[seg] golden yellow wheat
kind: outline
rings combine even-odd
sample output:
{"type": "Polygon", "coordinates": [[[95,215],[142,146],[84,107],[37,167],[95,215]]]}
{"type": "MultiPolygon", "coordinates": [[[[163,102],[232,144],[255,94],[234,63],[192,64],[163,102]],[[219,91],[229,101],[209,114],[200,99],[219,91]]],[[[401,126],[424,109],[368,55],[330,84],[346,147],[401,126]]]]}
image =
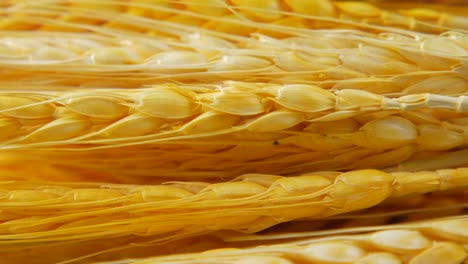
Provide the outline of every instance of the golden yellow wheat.
{"type": "Polygon", "coordinates": [[[321,263],[397,264],[466,263],[468,255],[467,194],[468,186],[468,8],[456,0],[436,1],[422,5],[420,1],[246,0],[11,0],[0,2],[0,263],[199,263],[264,264],[321,263]]]}

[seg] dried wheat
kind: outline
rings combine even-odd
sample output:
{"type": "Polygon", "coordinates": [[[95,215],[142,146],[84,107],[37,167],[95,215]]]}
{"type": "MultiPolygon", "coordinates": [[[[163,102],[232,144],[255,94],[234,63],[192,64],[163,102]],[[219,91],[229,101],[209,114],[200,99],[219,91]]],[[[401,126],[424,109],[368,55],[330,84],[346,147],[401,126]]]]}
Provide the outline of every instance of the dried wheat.
{"type": "MultiPolygon", "coordinates": [[[[433,94],[416,94],[394,98],[390,98],[364,91],[347,89],[331,92],[312,85],[283,85],[228,82],[221,86],[204,85],[190,86],[161,85],[139,90],[105,90],[58,92],[0,92],[0,114],[2,114],[2,132],[0,136],[4,140],[3,148],[11,148],[29,146],[46,146],[77,143],[114,144],[136,141],[147,142],[168,141],[176,139],[189,139],[246,132],[257,133],[281,132],[304,122],[321,122],[336,121],[337,126],[344,125],[342,133],[347,133],[341,140],[349,139],[353,143],[359,146],[384,149],[400,147],[406,143],[420,142],[422,149],[443,150],[459,146],[465,143],[466,126],[463,122],[468,106],[468,96],[445,96],[433,94]],[[356,131],[359,125],[340,121],[360,114],[380,111],[387,112],[408,112],[409,119],[413,110],[431,110],[453,111],[453,118],[463,123],[443,127],[427,125],[416,127],[411,121],[387,115],[377,115],[365,121],[365,125],[356,131]],[[439,133],[445,134],[446,142],[440,142],[439,133]],[[387,130],[391,127],[395,127],[394,134],[390,135],[387,130]],[[432,142],[434,137],[438,142],[432,142]]],[[[304,142],[306,135],[298,135],[296,140],[291,139],[284,143],[304,142]]],[[[311,131],[317,128],[313,125],[304,130],[311,131]]],[[[419,119],[425,118],[419,114],[419,119]]]]}
{"type": "Polygon", "coordinates": [[[0,205],[3,221],[0,225],[0,244],[25,243],[119,236],[134,234],[145,235],[161,234],[161,239],[171,235],[195,234],[218,230],[241,230],[247,232],[255,232],[282,222],[307,217],[321,218],[370,207],[380,203],[389,197],[397,197],[415,193],[425,193],[434,191],[467,188],[467,168],[412,173],[385,173],[374,170],[364,170],[341,173],[330,173],[312,174],[294,177],[285,177],[253,174],[241,176],[235,181],[211,184],[199,182],[173,182],[162,185],[145,186],[77,183],[45,184],[29,182],[3,182],[0,205]]]}
{"type": "MultiPolygon", "coordinates": [[[[392,263],[410,263],[414,264],[431,263],[451,263],[455,264],[464,262],[467,258],[468,254],[465,249],[468,238],[467,215],[453,218],[421,222],[413,224],[386,226],[364,229],[350,229],[347,233],[323,238],[310,239],[243,249],[226,248],[213,250],[200,253],[184,254],[157,257],[138,260],[125,260],[120,263],[148,264],[153,263],[231,263],[235,264],[246,263],[279,263],[283,264],[302,263],[392,263]]],[[[287,234],[280,237],[286,238],[287,234]]],[[[263,236],[258,236],[259,241],[263,236]]]]}
{"type": "Polygon", "coordinates": [[[145,84],[173,81],[196,82],[215,82],[228,79],[280,82],[325,82],[329,86],[341,81],[338,85],[351,85],[362,82],[367,89],[371,89],[373,82],[380,80],[385,86],[372,91],[413,93],[440,90],[439,83],[455,85],[451,93],[466,93],[467,86],[465,77],[468,41],[465,34],[448,33],[438,36],[416,36],[410,38],[396,34],[372,34],[356,31],[348,32],[330,31],[311,34],[307,36],[279,39],[258,35],[236,41],[210,35],[188,32],[177,36],[172,40],[119,34],[111,37],[105,34],[62,34],[43,32],[3,32],[4,37],[0,39],[0,63],[4,68],[2,82],[4,87],[20,82],[26,84],[20,89],[28,89],[28,84],[40,85],[47,90],[53,89],[53,85],[64,86],[76,85],[102,87],[136,87],[145,84]],[[425,80],[429,76],[435,80],[425,80]]]}
{"type": "Polygon", "coordinates": [[[365,2],[318,0],[306,4],[296,0],[283,0],[256,1],[234,0],[229,4],[224,1],[161,1],[149,3],[140,1],[118,2],[105,0],[95,1],[77,0],[71,1],[37,2],[24,0],[13,2],[11,6],[4,8],[3,12],[9,15],[1,23],[1,28],[16,29],[35,29],[40,28],[60,30],[67,29],[68,23],[103,24],[113,27],[136,31],[140,31],[149,20],[163,20],[166,24],[177,23],[224,32],[234,33],[244,35],[260,30],[270,32],[274,34],[287,34],[287,28],[311,28],[315,29],[324,28],[364,28],[370,30],[378,30],[390,26],[426,32],[440,32],[445,30],[454,29],[462,31],[467,29],[466,16],[440,12],[434,9],[391,11],[386,10],[365,2]],[[122,19],[112,21],[118,13],[122,19]],[[140,23],[131,22],[131,18],[140,23]]]}

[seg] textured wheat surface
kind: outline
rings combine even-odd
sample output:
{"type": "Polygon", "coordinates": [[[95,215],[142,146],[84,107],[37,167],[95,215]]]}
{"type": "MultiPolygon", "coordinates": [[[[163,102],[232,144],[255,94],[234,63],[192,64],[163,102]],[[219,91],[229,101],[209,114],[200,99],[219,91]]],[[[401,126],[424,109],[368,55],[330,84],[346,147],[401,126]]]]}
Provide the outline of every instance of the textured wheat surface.
{"type": "Polygon", "coordinates": [[[463,31],[467,30],[466,14],[462,12],[467,8],[463,6],[453,9],[428,8],[424,9],[416,8],[388,11],[366,2],[318,0],[305,2],[298,0],[283,0],[256,1],[234,0],[229,2],[213,0],[207,1],[160,1],[156,2],[134,1],[111,1],[107,0],[91,1],[84,0],[62,1],[54,1],[52,6],[49,2],[25,1],[7,1],[2,12],[7,15],[1,22],[0,27],[10,29],[33,29],[60,30],[74,28],[74,23],[84,23],[90,25],[103,25],[108,27],[138,31],[144,30],[152,20],[161,20],[158,27],[152,30],[160,34],[166,32],[161,26],[176,23],[185,24],[192,27],[204,28],[222,32],[234,33],[244,35],[260,30],[277,34],[287,32],[287,27],[310,29],[331,28],[364,28],[372,30],[377,30],[388,27],[402,28],[426,32],[439,32],[452,29],[463,31]],[[122,18],[116,20],[112,19],[118,15],[122,18]]]}
{"type": "Polygon", "coordinates": [[[163,240],[158,235],[144,236],[128,235],[116,238],[101,238],[81,240],[50,242],[13,243],[1,245],[0,252],[4,264],[13,264],[26,262],[31,264],[42,263],[56,263],[65,264],[92,263],[102,261],[114,261],[118,264],[121,259],[145,258],[173,254],[192,253],[221,248],[245,248],[264,245],[269,245],[294,241],[302,237],[322,237],[351,234],[364,231],[378,230],[383,225],[407,224],[411,221],[431,219],[437,217],[445,217],[463,214],[463,203],[467,203],[466,196],[459,192],[441,192],[429,194],[417,194],[399,197],[405,201],[404,206],[396,206],[396,202],[402,204],[402,200],[393,199],[394,206],[388,206],[391,199],[375,207],[359,212],[340,215],[320,220],[306,220],[287,222],[275,226],[261,232],[261,237],[247,237],[241,233],[217,231],[205,235],[184,237],[170,237],[163,240]]]}
{"type": "Polygon", "coordinates": [[[173,235],[190,235],[219,230],[237,230],[247,232],[256,232],[282,222],[303,218],[320,218],[371,207],[380,203],[390,197],[392,199],[406,195],[446,190],[466,189],[468,183],[467,168],[433,171],[413,173],[396,172],[391,174],[373,170],[361,170],[342,173],[331,173],[311,174],[293,177],[283,177],[271,175],[247,174],[234,181],[211,184],[200,182],[169,182],[163,185],[142,186],[101,184],[68,183],[3,182],[1,186],[2,194],[0,204],[2,212],[2,223],[0,223],[0,244],[60,241],[74,239],[83,239],[121,236],[134,234],[143,235],[159,235],[163,238],[173,235]]]}
{"type": "MultiPolygon", "coordinates": [[[[322,238],[318,238],[244,249],[227,248],[208,251],[200,253],[183,254],[136,260],[128,260],[119,263],[133,263],[137,264],[162,263],[258,263],[264,264],[277,263],[285,264],[302,263],[405,263],[423,264],[428,263],[447,263],[454,264],[463,263],[467,258],[468,254],[465,248],[468,241],[467,227],[468,222],[466,215],[461,217],[421,222],[413,224],[375,227],[367,230],[351,229],[348,233],[322,238]],[[364,232],[360,234],[351,234],[354,232],[364,232]]],[[[259,236],[254,239],[262,240],[263,236],[259,236]]],[[[308,237],[304,232],[301,237],[308,237]]],[[[288,234],[282,237],[287,238],[288,234]]]]}
{"type": "MultiPolygon", "coordinates": [[[[313,85],[290,84],[283,85],[237,82],[228,82],[223,85],[206,85],[180,86],[168,84],[140,90],[79,90],[63,92],[0,92],[0,112],[3,130],[1,134],[4,148],[36,146],[48,146],[83,143],[88,144],[123,145],[138,141],[149,143],[163,140],[186,139],[241,134],[246,132],[257,133],[276,133],[293,128],[301,124],[310,124],[305,130],[314,131],[314,123],[327,122],[336,122],[336,130],[342,129],[345,135],[342,140],[348,139],[354,143],[370,148],[395,148],[410,142],[418,141],[418,136],[432,135],[436,129],[454,130],[452,135],[448,139],[447,147],[427,147],[432,150],[442,150],[464,145],[466,130],[466,114],[468,110],[468,96],[448,96],[426,93],[391,98],[359,90],[348,89],[333,91],[327,91],[313,85]],[[450,122],[441,128],[433,127],[428,128],[416,127],[412,120],[440,125],[435,118],[450,122]],[[361,127],[358,121],[353,121],[348,118],[368,114],[368,118],[361,127]],[[390,122],[397,130],[388,133],[400,133],[393,135],[386,135],[390,122]],[[406,120],[401,117],[390,117],[392,113],[407,116],[406,120]],[[386,142],[385,137],[395,137],[390,139],[386,142]]],[[[425,141],[419,140],[420,145],[425,145],[425,141]]]]}
{"type": "Polygon", "coordinates": [[[466,191],[453,191],[446,191],[422,194],[412,194],[390,198],[371,208],[330,217],[323,219],[304,219],[296,221],[282,223],[267,229],[260,233],[268,239],[240,239],[241,233],[218,231],[199,236],[175,236],[162,238],[158,235],[141,236],[135,235],[127,235],[110,239],[106,237],[80,240],[74,240],[51,242],[31,242],[23,241],[19,243],[4,243],[0,249],[3,264],[13,264],[26,262],[31,264],[42,263],[90,263],[131,258],[140,258],[161,255],[186,253],[226,247],[244,248],[262,245],[269,245],[281,242],[291,241],[302,233],[304,237],[346,234],[363,229],[368,230],[373,227],[381,225],[398,224],[431,219],[437,217],[445,217],[463,214],[467,207],[467,201],[466,191]],[[294,236],[287,234],[295,231],[294,236]]]}
{"type": "Polygon", "coordinates": [[[133,34],[116,33],[112,34],[98,30],[92,33],[79,33],[38,31],[0,32],[0,64],[3,69],[0,85],[1,89],[34,89],[38,90],[69,89],[76,87],[101,87],[136,88],[151,84],[169,82],[204,83],[217,83],[227,80],[236,80],[281,83],[302,83],[319,85],[324,88],[349,89],[355,88],[382,94],[407,94],[427,92],[466,94],[468,43],[466,33],[446,32],[440,35],[423,35],[415,33],[397,33],[387,32],[376,34],[354,30],[332,30],[316,31],[306,34],[295,34],[287,38],[276,38],[261,34],[248,37],[218,36],[212,32],[200,32],[188,29],[165,39],[139,33],[133,34]],[[452,86],[450,93],[440,85],[445,84],[452,86]]]}
{"type": "Polygon", "coordinates": [[[95,263],[107,260],[116,263],[227,263],[236,264],[271,263],[282,264],[302,263],[419,264],[467,262],[468,118],[468,34],[467,6],[421,5],[412,0],[404,3],[315,0],[209,0],[114,0],[13,0],[0,3],[0,263],[95,263]]]}
{"type": "Polygon", "coordinates": [[[127,35],[122,33],[110,35],[105,32],[84,33],[30,32],[0,32],[0,64],[3,68],[0,86],[5,90],[14,85],[16,89],[69,89],[76,85],[87,87],[139,87],[149,84],[179,81],[197,83],[202,81],[215,83],[226,80],[239,80],[317,84],[325,88],[350,89],[354,87],[378,93],[396,93],[407,94],[427,92],[466,94],[467,86],[467,35],[450,31],[440,35],[427,35],[392,33],[373,34],[360,31],[320,31],[282,39],[259,35],[232,40],[228,37],[188,30],[171,38],[159,38],[143,34],[127,35]],[[441,84],[451,85],[450,91],[441,88],[441,84]]]}
{"type": "Polygon", "coordinates": [[[394,224],[404,222],[421,221],[436,218],[451,216],[461,215],[465,214],[468,207],[468,197],[466,188],[456,188],[451,190],[431,192],[427,193],[412,193],[396,197],[390,197],[375,206],[365,209],[337,215],[323,219],[305,218],[290,222],[285,222],[270,228],[262,232],[262,234],[272,234],[282,232],[302,232],[370,226],[394,224]]]}
{"type": "Polygon", "coordinates": [[[56,92],[0,92],[0,113],[0,137],[5,163],[12,165],[23,160],[44,164],[66,168],[83,168],[83,175],[100,174],[99,180],[107,174],[116,176],[195,177],[189,179],[232,177],[245,173],[291,174],[322,170],[339,170],[367,168],[383,168],[412,171],[466,166],[466,152],[468,129],[467,115],[468,97],[464,95],[414,94],[397,97],[388,97],[360,90],[348,89],[328,91],[314,85],[294,84],[282,85],[239,82],[227,82],[221,85],[158,85],[147,89],[115,90],[80,90],[56,92]]]}

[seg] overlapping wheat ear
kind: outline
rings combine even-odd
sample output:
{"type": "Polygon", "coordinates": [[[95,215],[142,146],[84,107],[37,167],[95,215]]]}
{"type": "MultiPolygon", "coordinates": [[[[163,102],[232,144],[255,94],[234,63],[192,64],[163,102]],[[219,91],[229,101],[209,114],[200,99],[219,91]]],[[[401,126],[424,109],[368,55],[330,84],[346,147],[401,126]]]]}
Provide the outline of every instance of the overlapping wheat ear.
{"type": "MultiPolygon", "coordinates": [[[[298,0],[287,0],[253,1],[239,0],[225,1],[221,0],[199,1],[195,0],[150,2],[146,1],[124,1],[120,2],[106,0],[92,1],[84,0],[54,1],[53,5],[47,2],[25,1],[13,1],[1,11],[9,16],[3,19],[1,27],[11,29],[34,29],[41,28],[62,30],[75,22],[90,24],[103,24],[108,26],[133,30],[144,30],[148,25],[150,19],[163,20],[158,25],[169,25],[173,23],[187,24],[193,27],[212,29],[221,32],[235,33],[241,35],[245,35],[261,29],[265,31],[272,31],[277,34],[287,32],[288,27],[309,29],[330,28],[366,28],[372,30],[377,30],[391,26],[410,29],[415,31],[438,32],[454,29],[462,31],[467,31],[466,17],[461,15],[466,8],[462,6],[458,9],[445,8],[447,12],[440,12],[435,9],[425,9],[411,8],[407,10],[397,10],[389,11],[365,2],[350,1],[346,2],[325,0],[318,0],[305,2],[298,0]],[[119,19],[115,19],[116,15],[120,15],[119,19]]],[[[165,31],[160,28],[152,30],[160,33],[165,31]]]]}
{"type": "Polygon", "coordinates": [[[398,197],[410,194],[423,193],[445,190],[465,189],[468,184],[467,168],[409,173],[404,172],[386,173],[375,170],[361,170],[342,173],[326,173],[287,177],[253,174],[244,175],[231,182],[214,183],[190,182],[169,182],[163,185],[141,186],[104,184],[64,183],[3,182],[0,205],[3,221],[0,225],[0,244],[25,243],[122,236],[134,234],[145,235],[161,235],[161,239],[173,235],[191,235],[221,230],[237,230],[247,232],[256,232],[279,223],[307,217],[320,218],[371,207],[380,203],[390,197],[398,197]]]}
{"type": "Polygon", "coordinates": [[[303,237],[322,236],[328,236],[358,232],[364,230],[378,230],[380,225],[389,224],[405,224],[411,221],[420,221],[440,217],[444,217],[462,214],[467,205],[467,198],[463,192],[454,191],[437,193],[405,195],[397,198],[393,197],[384,201],[380,204],[371,208],[321,219],[302,220],[282,223],[266,230],[261,234],[268,235],[265,240],[260,237],[253,239],[239,233],[216,231],[205,235],[193,236],[176,236],[163,238],[159,235],[140,236],[136,235],[127,235],[110,239],[106,238],[50,242],[26,242],[3,244],[0,249],[1,259],[7,263],[58,263],[62,264],[79,263],[93,263],[101,261],[113,261],[117,263],[124,256],[128,259],[159,256],[171,254],[192,253],[204,251],[212,249],[241,247],[242,248],[264,245],[271,245],[279,242],[292,241],[302,233],[303,237]],[[298,232],[293,235],[287,233],[298,232]]]}
{"type": "Polygon", "coordinates": [[[347,89],[335,91],[328,91],[312,85],[283,85],[237,82],[227,82],[222,85],[159,85],[149,89],[117,90],[91,90],[55,92],[2,92],[0,104],[2,149],[26,159],[71,166],[75,164],[91,170],[112,172],[169,177],[173,175],[183,176],[230,177],[251,172],[290,174],[319,170],[337,170],[365,168],[384,168],[400,165],[400,169],[413,171],[454,167],[466,165],[466,141],[467,137],[466,96],[446,96],[434,94],[414,94],[393,98],[358,90],[347,89]],[[22,151],[33,151],[34,155],[24,155],[22,151]]]}
{"type": "MultiPolygon", "coordinates": [[[[468,255],[465,249],[468,238],[468,225],[467,216],[460,216],[451,218],[431,220],[414,223],[344,230],[326,237],[305,239],[309,235],[314,235],[327,232],[321,232],[278,235],[276,237],[284,239],[298,237],[303,239],[290,242],[242,249],[229,248],[189,254],[179,254],[143,259],[136,259],[124,260],[118,263],[148,264],[157,263],[228,263],[237,264],[252,263],[271,264],[318,263],[322,264],[337,263],[349,264],[354,263],[364,264],[387,263],[391,264],[408,263],[416,264],[431,263],[464,263],[468,255]]],[[[234,238],[239,241],[250,239],[271,239],[273,236],[259,236],[248,238],[234,238]]]]}
{"type": "Polygon", "coordinates": [[[466,75],[468,68],[467,36],[463,34],[448,31],[441,35],[421,35],[409,36],[387,33],[377,35],[360,31],[334,31],[328,30],[303,36],[280,39],[258,34],[248,38],[240,37],[235,41],[228,39],[189,31],[181,33],[174,39],[162,39],[144,35],[138,36],[120,33],[98,34],[43,32],[2,32],[0,65],[4,68],[1,84],[5,89],[14,83],[19,84],[17,89],[26,89],[33,83],[49,90],[56,86],[71,86],[76,85],[102,87],[138,87],[145,84],[173,81],[196,82],[217,82],[225,80],[241,80],[279,82],[319,83],[326,87],[335,86],[357,87],[379,93],[413,93],[421,90],[417,83],[424,82],[426,90],[436,90],[443,93],[440,83],[453,86],[453,93],[467,90],[466,75]]]}
{"type": "MultiPolygon", "coordinates": [[[[227,82],[223,85],[193,85],[189,86],[166,84],[138,90],[80,90],[60,92],[0,92],[0,111],[3,130],[1,136],[4,149],[32,146],[47,146],[84,143],[89,144],[128,145],[138,141],[148,143],[161,141],[230,135],[247,131],[254,133],[282,132],[303,123],[326,122],[337,121],[338,131],[342,120],[342,133],[351,133],[355,143],[366,147],[382,149],[395,148],[425,135],[424,128],[418,135],[416,126],[412,122],[400,117],[388,117],[390,113],[408,113],[408,119],[416,123],[440,124],[440,121],[422,113],[429,111],[441,111],[441,121],[448,121],[452,123],[439,129],[453,130],[453,136],[447,137],[447,147],[428,147],[433,150],[446,149],[464,144],[466,131],[465,115],[468,110],[468,97],[464,95],[458,96],[448,96],[425,93],[392,98],[359,90],[347,89],[335,91],[328,91],[312,85],[290,84],[286,85],[234,82],[227,82]],[[363,120],[365,124],[358,132],[359,124],[355,121],[345,121],[352,116],[376,113],[374,117],[363,120]],[[389,133],[378,128],[389,129],[387,122],[396,129],[390,133],[401,131],[401,136],[389,135],[387,143],[384,136],[389,133]],[[372,133],[364,134],[370,129],[372,133]]],[[[435,128],[426,128],[429,137],[435,128]]],[[[305,130],[314,131],[311,127],[305,130]]]]}
{"type": "Polygon", "coordinates": [[[467,217],[464,213],[468,176],[467,26],[466,7],[436,9],[380,3],[373,5],[363,2],[274,0],[258,1],[157,1],[63,0],[41,1],[20,0],[1,3],[0,72],[0,236],[0,261],[57,261],[90,263],[101,260],[115,260],[125,263],[412,263],[461,263],[467,259],[467,217]],[[168,245],[179,247],[198,241],[214,242],[188,251],[218,248],[218,251],[132,260],[127,257],[179,253],[168,245]],[[294,229],[277,225],[296,220],[318,227],[335,222],[340,229],[320,231],[297,225],[298,234],[284,233],[294,229]],[[374,226],[391,222],[396,213],[401,221],[457,214],[451,218],[388,226],[374,226]],[[64,251],[42,260],[36,257],[55,245],[64,251]],[[221,249],[241,245],[264,246],[237,250],[221,249]],[[239,235],[270,229],[265,236],[239,235]],[[409,208],[396,207],[397,203],[408,203],[409,208]],[[156,245],[168,246],[149,253],[156,245]],[[294,238],[317,237],[300,242],[294,238]],[[423,208],[415,209],[417,199],[423,208]]]}

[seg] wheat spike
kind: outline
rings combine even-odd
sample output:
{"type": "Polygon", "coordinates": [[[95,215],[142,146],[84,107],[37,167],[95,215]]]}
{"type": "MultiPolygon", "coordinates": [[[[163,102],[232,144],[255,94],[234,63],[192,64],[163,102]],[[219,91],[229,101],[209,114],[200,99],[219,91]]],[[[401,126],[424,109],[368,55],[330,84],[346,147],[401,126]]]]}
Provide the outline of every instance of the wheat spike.
{"type": "Polygon", "coordinates": [[[224,91],[210,86],[192,86],[190,90],[171,85],[145,90],[111,90],[56,93],[3,93],[2,126],[2,148],[10,165],[21,159],[57,167],[72,168],[84,175],[122,175],[169,177],[186,177],[190,180],[206,178],[232,177],[251,172],[281,174],[294,174],[322,170],[339,170],[367,168],[384,168],[409,171],[441,169],[466,165],[467,118],[464,108],[466,96],[455,97],[426,94],[389,98],[356,90],[344,90],[331,92],[309,85],[259,85],[231,82],[224,91]]]}
{"type": "MultiPolygon", "coordinates": [[[[404,143],[417,141],[416,128],[421,136],[435,137],[438,133],[451,133],[447,143],[438,142],[444,146],[427,147],[432,150],[442,150],[465,144],[466,129],[463,119],[468,107],[468,96],[446,96],[434,94],[416,94],[394,98],[390,98],[364,91],[348,89],[337,91],[327,91],[312,85],[291,84],[285,85],[226,82],[223,86],[203,85],[191,86],[161,85],[146,89],[134,90],[105,90],[58,92],[0,92],[0,109],[3,131],[0,137],[4,139],[3,148],[25,147],[29,145],[46,146],[65,144],[93,143],[115,144],[119,142],[159,140],[186,139],[229,134],[245,131],[256,133],[277,132],[291,128],[303,122],[320,122],[339,121],[362,114],[378,112],[408,112],[408,119],[415,110],[443,110],[447,113],[453,112],[452,118],[461,119],[462,125],[454,124],[443,129],[428,125],[417,128],[409,121],[399,117],[390,117],[384,114],[374,120],[368,119],[360,130],[351,136],[353,143],[360,146],[385,149],[399,147],[404,143]],[[386,136],[384,131],[377,132],[381,126],[387,128],[386,123],[392,123],[402,134],[386,136]]],[[[343,127],[344,132],[355,132],[357,124],[342,122],[350,128],[343,127]]],[[[311,126],[305,130],[313,131],[315,127],[311,126]]],[[[420,143],[424,145],[426,141],[421,139],[420,143]]]]}
{"type": "Polygon", "coordinates": [[[94,263],[107,260],[116,263],[232,263],[325,263],[391,264],[460,263],[468,261],[468,216],[464,215],[467,206],[468,172],[468,34],[466,7],[399,5],[393,3],[322,0],[207,0],[11,0],[0,3],[0,263],[94,263]]]}
{"type": "MultiPolygon", "coordinates": [[[[191,86],[162,85],[140,90],[105,90],[58,92],[37,92],[33,93],[3,92],[0,96],[3,100],[0,105],[3,144],[0,148],[7,150],[23,150],[45,149],[45,159],[56,149],[65,157],[65,150],[75,152],[69,155],[83,160],[80,165],[100,158],[118,160],[121,165],[125,164],[126,156],[132,156],[131,163],[136,164],[142,158],[141,169],[159,167],[162,175],[167,165],[174,172],[166,171],[167,175],[176,174],[178,164],[183,164],[183,170],[202,169],[216,171],[229,171],[235,168],[245,173],[250,171],[263,172],[260,168],[271,169],[267,173],[288,173],[284,169],[288,168],[293,173],[310,170],[343,169],[353,163],[353,168],[374,167],[391,167],[411,158],[417,153],[434,152],[440,154],[455,150],[462,151],[449,156],[439,165],[460,166],[466,163],[462,157],[466,143],[466,96],[446,96],[431,94],[419,94],[390,98],[358,90],[347,89],[331,92],[312,85],[283,85],[228,82],[222,86],[201,85],[191,86]],[[218,160],[231,160],[231,164],[216,164],[218,160]],[[118,146],[121,152],[117,153],[110,150],[118,146]],[[244,155],[250,149],[256,149],[250,155],[244,155]],[[301,166],[297,172],[293,165],[301,166]],[[75,150],[89,151],[81,154],[75,150]],[[153,158],[155,163],[148,163],[153,158]]],[[[422,162],[415,161],[411,167],[416,171],[422,162]]],[[[435,157],[432,153],[423,158],[435,157]]],[[[56,156],[57,163],[62,159],[56,156]]]]}
{"type": "Polygon", "coordinates": [[[271,31],[275,34],[284,34],[288,27],[292,27],[309,29],[330,28],[365,28],[371,30],[377,30],[391,26],[425,32],[439,32],[451,29],[463,31],[467,29],[465,16],[441,12],[432,9],[416,12],[410,9],[396,12],[382,9],[367,2],[318,0],[306,4],[296,0],[284,0],[256,1],[234,0],[229,4],[224,1],[160,1],[153,3],[134,1],[120,3],[106,0],[94,1],[79,0],[69,1],[54,1],[54,3],[26,1],[16,1],[2,11],[8,15],[1,23],[1,28],[14,29],[32,29],[43,28],[48,29],[69,30],[70,23],[99,24],[136,31],[140,31],[149,20],[154,19],[164,20],[165,24],[178,23],[242,35],[246,35],[260,29],[264,31],[271,31]],[[116,14],[126,18],[118,21],[112,21],[116,14]]]}
{"type": "MultiPolygon", "coordinates": [[[[466,233],[468,221],[466,215],[460,217],[419,222],[419,223],[377,227],[365,229],[349,229],[346,233],[322,238],[295,240],[291,242],[274,244],[265,246],[240,249],[230,248],[213,250],[200,253],[184,254],[179,254],[136,260],[125,260],[120,263],[146,264],[157,263],[236,263],[279,263],[283,264],[304,263],[392,263],[410,263],[414,264],[431,263],[463,263],[467,258],[468,254],[465,249],[468,237],[466,233]]],[[[253,238],[260,240],[269,236],[258,236],[253,238]]],[[[288,234],[277,237],[288,238],[288,234]]],[[[242,236],[235,240],[242,241],[242,236]]],[[[301,238],[308,237],[304,233],[301,238]]]]}
{"type": "Polygon", "coordinates": [[[416,94],[393,98],[358,90],[347,89],[330,92],[313,85],[283,85],[228,82],[223,85],[161,85],[139,90],[93,90],[54,92],[0,92],[0,111],[3,143],[0,147],[12,155],[47,163],[76,167],[76,163],[98,174],[115,172],[121,175],[128,173],[167,177],[199,174],[208,177],[231,177],[250,172],[290,174],[321,170],[359,169],[368,167],[393,169],[397,165],[410,171],[465,166],[467,129],[466,110],[466,96],[446,96],[431,94],[416,94]],[[36,154],[29,158],[20,153],[36,150],[36,154]],[[99,166],[98,160],[107,161],[99,166]],[[114,164],[105,168],[104,164],[114,164]]]}
{"type": "MultiPolygon", "coordinates": [[[[173,254],[191,253],[226,247],[230,248],[237,247],[248,247],[275,244],[276,240],[256,240],[233,242],[223,241],[226,236],[223,232],[214,232],[207,235],[183,238],[173,240],[161,241],[159,235],[147,236],[140,236],[130,235],[112,239],[100,238],[82,241],[62,241],[51,243],[26,243],[2,245],[0,249],[3,263],[7,264],[22,263],[28,261],[33,264],[38,263],[56,263],[65,264],[92,263],[100,261],[106,261],[150,257],[173,254]],[[61,254],[54,254],[54,252],[61,252],[61,254]]],[[[436,217],[444,217],[463,214],[463,208],[466,208],[467,196],[462,192],[442,192],[426,194],[414,194],[395,198],[391,198],[376,206],[368,209],[318,220],[303,220],[283,223],[270,228],[261,233],[269,236],[295,232],[305,232],[309,234],[313,231],[319,232],[325,229],[329,230],[329,234],[339,234],[343,232],[349,232],[350,228],[363,227],[370,228],[377,225],[407,223],[408,221],[432,219],[436,217]]]]}
{"type": "Polygon", "coordinates": [[[173,39],[119,34],[112,36],[99,32],[91,34],[75,33],[59,34],[55,32],[4,32],[0,41],[2,57],[0,63],[4,68],[2,82],[5,87],[14,82],[24,82],[26,86],[19,89],[27,89],[28,84],[45,83],[42,89],[49,90],[54,86],[69,86],[78,85],[96,87],[138,87],[145,84],[171,81],[198,82],[202,79],[206,82],[219,82],[227,79],[256,81],[318,83],[328,87],[341,85],[349,86],[361,82],[359,89],[373,89],[373,91],[409,93],[436,91],[443,93],[438,85],[442,83],[452,85],[451,93],[466,93],[467,85],[465,77],[467,49],[466,35],[453,32],[435,36],[421,35],[407,36],[387,33],[373,34],[357,31],[346,32],[322,31],[303,36],[280,39],[259,35],[234,41],[230,39],[192,31],[176,34],[173,39]],[[373,88],[372,81],[380,81],[381,88],[373,88]]]}
{"type": "Polygon", "coordinates": [[[320,218],[375,206],[390,197],[398,197],[410,194],[466,188],[468,176],[466,168],[412,173],[386,173],[374,170],[362,170],[343,173],[331,173],[313,174],[291,177],[252,174],[242,176],[233,181],[212,184],[199,182],[173,182],[162,185],[143,186],[75,183],[56,183],[52,184],[27,182],[2,182],[3,197],[0,203],[3,221],[0,225],[0,243],[5,244],[97,238],[101,236],[122,236],[131,234],[168,236],[172,234],[189,235],[218,230],[241,230],[247,232],[255,232],[282,222],[307,217],[320,218]]]}

